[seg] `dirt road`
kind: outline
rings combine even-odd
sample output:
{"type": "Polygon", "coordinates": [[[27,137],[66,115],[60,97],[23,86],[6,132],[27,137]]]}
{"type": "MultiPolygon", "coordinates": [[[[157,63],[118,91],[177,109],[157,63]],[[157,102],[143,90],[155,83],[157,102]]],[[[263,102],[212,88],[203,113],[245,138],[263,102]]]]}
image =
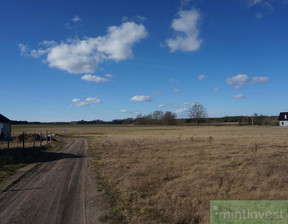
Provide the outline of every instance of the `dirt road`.
{"type": "MultiPolygon", "coordinates": [[[[88,163],[87,156],[87,142],[83,139],[67,139],[59,151],[53,153],[24,178],[8,190],[0,194],[0,223],[80,223],[98,223],[97,220],[87,222],[86,196],[87,168],[88,163]]],[[[97,213],[97,209],[94,211],[97,213]]]]}

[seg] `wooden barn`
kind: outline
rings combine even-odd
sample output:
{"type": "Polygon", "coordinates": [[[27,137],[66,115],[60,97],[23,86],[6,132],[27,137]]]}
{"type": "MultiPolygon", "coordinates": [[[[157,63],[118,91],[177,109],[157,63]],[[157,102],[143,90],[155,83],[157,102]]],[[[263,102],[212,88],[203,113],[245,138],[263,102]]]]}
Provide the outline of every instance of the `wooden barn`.
{"type": "Polygon", "coordinates": [[[279,126],[288,126],[288,112],[280,112],[279,119],[278,117],[279,122],[279,126]]]}
{"type": "Polygon", "coordinates": [[[10,120],[1,114],[0,115],[0,139],[7,139],[11,137],[11,120],[10,120]]]}

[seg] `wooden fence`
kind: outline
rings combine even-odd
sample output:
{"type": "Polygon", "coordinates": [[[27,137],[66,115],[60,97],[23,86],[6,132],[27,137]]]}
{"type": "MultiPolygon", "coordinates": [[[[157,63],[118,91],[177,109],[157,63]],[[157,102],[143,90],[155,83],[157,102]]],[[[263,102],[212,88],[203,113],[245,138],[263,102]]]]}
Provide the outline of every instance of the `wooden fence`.
{"type": "Polygon", "coordinates": [[[41,147],[45,145],[51,141],[55,140],[57,135],[51,131],[44,131],[46,132],[32,133],[28,133],[22,132],[22,134],[16,137],[11,137],[10,139],[0,140],[0,149],[6,149],[23,148],[21,149],[30,148],[34,148],[41,147]]]}

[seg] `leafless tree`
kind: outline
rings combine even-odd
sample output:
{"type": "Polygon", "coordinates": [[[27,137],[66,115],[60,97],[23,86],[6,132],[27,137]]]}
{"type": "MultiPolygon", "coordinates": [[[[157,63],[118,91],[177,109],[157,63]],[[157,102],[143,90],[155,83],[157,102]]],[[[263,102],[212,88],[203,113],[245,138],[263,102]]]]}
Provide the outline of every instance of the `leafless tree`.
{"type": "Polygon", "coordinates": [[[207,113],[205,108],[202,104],[198,103],[194,103],[189,110],[189,117],[191,118],[197,122],[197,126],[199,126],[200,122],[205,118],[207,117],[207,113]]]}

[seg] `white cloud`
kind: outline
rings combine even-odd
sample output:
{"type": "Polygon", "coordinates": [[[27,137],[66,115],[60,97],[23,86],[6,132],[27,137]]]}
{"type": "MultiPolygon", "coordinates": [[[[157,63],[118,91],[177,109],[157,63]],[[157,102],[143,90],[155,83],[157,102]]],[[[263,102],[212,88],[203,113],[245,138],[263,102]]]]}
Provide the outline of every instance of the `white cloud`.
{"type": "Polygon", "coordinates": [[[179,89],[175,88],[172,90],[176,93],[179,93],[181,91],[179,89]]]}
{"type": "Polygon", "coordinates": [[[106,78],[100,77],[96,75],[93,75],[87,74],[81,77],[81,79],[85,81],[92,82],[100,83],[107,82],[111,81],[111,80],[106,78]]]}
{"type": "Polygon", "coordinates": [[[158,108],[162,108],[173,107],[178,106],[178,104],[161,104],[157,105],[158,108]]]}
{"type": "Polygon", "coordinates": [[[181,0],[180,3],[180,10],[181,10],[186,7],[188,6],[191,1],[192,0],[181,0]]]}
{"type": "Polygon", "coordinates": [[[113,75],[111,74],[106,74],[105,77],[109,78],[113,78],[113,75]]]}
{"type": "Polygon", "coordinates": [[[97,103],[101,103],[102,101],[96,98],[86,98],[86,101],[89,102],[97,103]]]}
{"type": "Polygon", "coordinates": [[[185,116],[189,113],[189,109],[190,109],[192,105],[193,107],[193,103],[186,103],[188,102],[184,103],[183,107],[176,110],[174,112],[177,116],[182,117],[180,116],[185,116]]]}
{"type": "Polygon", "coordinates": [[[75,103],[80,102],[80,99],[75,98],[71,100],[73,101],[71,102],[75,103]]]}
{"type": "Polygon", "coordinates": [[[235,99],[241,99],[245,98],[244,95],[240,94],[237,94],[232,97],[235,99]]]}
{"type": "Polygon", "coordinates": [[[121,21],[124,22],[128,21],[129,17],[127,16],[123,16],[121,21]]]}
{"type": "Polygon", "coordinates": [[[272,4],[271,5],[271,0],[246,0],[248,4],[248,7],[253,7],[257,5],[259,5],[268,9],[272,11],[274,10],[274,8],[272,4]]]}
{"type": "Polygon", "coordinates": [[[56,42],[52,40],[49,41],[45,40],[41,42],[40,41],[39,45],[43,45],[49,47],[57,45],[57,42],[56,42]]]}
{"type": "Polygon", "coordinates": [[[234,86],[236,89],[240,89],[241,88],[246,84],[263,83],[268,82],[270,81],[269,77],[261,76],[257,76],[250,78],[245,74],[239,74],[233,77],[229,78],[226,80],[227,84],[234,86]]]}
{"type": "Polygon", "coordinates": [[[72,30],[73,28],[69,23],[65,23],[64,26],[68,29],[72,30]]]}
{"type": "Polygon", "coordinates": [[[90,104],[86,102],[78,102],[74,104],[78,107],[83,107],[91,105],[90,104]]]}
{"type": "Polygon", "coordinates": [[[248,0],[248,5],[251,7],[264,2],[264,0],[248,0]]]}
{"type": "Polygon", "coordinates": [[[134,97],[130,98],[130,101],[137,102],[147,102],[152,100],[153,99],[149,96],[142,96],[144,95],[139,96],[135,95],[137,96],[132,96],[134,97]]]}
{"type": "Polygon", "coordinates": [[[180,81],[172,78],[171,77],[170,82],[175,83],[180,83],[180,81]]]}
{"type": "Polygon", "coordinates": [[[19,44],[18,45],[18,46],[20,50],[20,54],[23,56],[27,56],[29,48],[28,49],[28,45],[25,45],[21,43],[19,44]]]}
{"type": "Polygon", "coordinates": [[[199,103],[193,103],[185,102],[183,105],[183,107],[176,110],[174,112],[177,116],[182,117],[187,116],[189,113],[190,108],[195,105],[199,105],[199,103]]]}
{"type": "Polygon", "coordinates": [[[264,76],[259,76],[261,77],[252,77],[251,82],[252,83],[263,83],[268,82],[271,80],[269,78],[264,76]]]}
{"type": "Polygon", "coordinates": [[[85,101],[81,101],[80,99],[76,98],[72,99],[72,103],[73,103],[72,105],[79,107],[91,106],[90,105],[90,103],[101,103],[102,101],[96,98],[92,98],[88,97],[85,101]]]}
{"type": "Polygon", "coordinates": [[[143,16],[137,15],[132,17],[124,16],[122,18],[122,22],[131,21],[140,22],[144,22],[147,18],[143,16]]]}
{"type": "Polygon", "coordinates": [[[263,7],[265,7],[271,10],[272,12],[274,9],[274,8],[272,4],[268,1],[267,1],[263,3],[263,7]]]}
{"type": "Polygon", "coordinates": [[[103,53],[105,58],[117,61],[124,60],[133,57],[132,50],[132,46],[139,41],[147,36],[147,32],[145,28],[142,24],[137,24],[133,22],[125,22],[120,27],[114,26],[108,27],[108,35],[98,38],[97,42],[97,49],[102,55],[103,53]]]}
{"type": "Polygon", "coordinates": [[[226,80],[227,84],[232,85],[237,89],[243,88],[242,87],[243,85],[249,83],[250,81],[249,77],[245,74],[238,74],[238,75],[231,78],[229,78],[226,80]]]}
{"type": "Polygon", "coordinates": [[[165,108],[171,106],[169,105],[161,104],[156,106],[159,108],[165,108]]]}
{"type": "Polygon", "coordinates": [[[31,50],[30,50],[28,45],[20,44],[22,43],[18,44],[18,46],[20,50],[20,54],[23,56],[30,56],[36,58],[37,58],[43,55],[48,53],[51,48],[51,43],[52,43],[51,41],[49,46],[48,43],[49,45],[48,41],[46,42],[47,41],[42,41],[42,42],[38,44],[40,45],[44,45],[49,48],[44,49],[40,48],[36,50],[35,49],[31,50]]]}
{"type": "Polygon", "coordinates": [[[49,67],[66,71],[72,74],[94,73],[99,63],[100,63],[106,60],[120,61],[133,57],[132,49],[133,45],[148,35],[144,25],[131,22],[126,22],[118,26],[112,26],[108,28],[108,33],[104,36],[95,37],[89,38],[87,37],[82,40],[77,38],[71,39],[56,45],[43,49],[29,50],[28,45],[19,44],[20,51],[22,55],[29,55],[34,57],[38,57],[47,54],[45,61],[49,67]]]}
{"type": "Polygon", "coordinates": [[[133,115],[138,115],[142,113],[138,111],[133,111],[124,109],[120,111],[122,112],[120,113],[125,113],[133,115]]]}
{"type": "Polygon", "coordinates": [[[205,79],[205,75],[204,74],[200,74],[198,77],[198,80],[202,80],[205,79]]]}
{"type": "Polygon", "coordinates": [[[137,15],[135,17],[136,21],[141,21],[142,22],[146,20],[147,18],[143,16],[137,15]]]}
{"type": "Polygon", "coordinates": [[[74,16],[72,20],[74,22],[78,22],[82,20],[80,17],[76,16],[74,16]]]}
{"type": "Polygon", "coordinates": [[[173,20],[171,26],[172,28],[175,32],[175,38],[170,38],[165,41],[169,48],[170,48],[170,52],[174,52],[177,50],[184,51],[195,51],[199,49],[201,45],[202,41],[199,37],[199,31],[198,26],[200,18],[200,14],[196,9],[192,9],[190,10],[181,10],[177,13],[177,17],[173,20]]]}

